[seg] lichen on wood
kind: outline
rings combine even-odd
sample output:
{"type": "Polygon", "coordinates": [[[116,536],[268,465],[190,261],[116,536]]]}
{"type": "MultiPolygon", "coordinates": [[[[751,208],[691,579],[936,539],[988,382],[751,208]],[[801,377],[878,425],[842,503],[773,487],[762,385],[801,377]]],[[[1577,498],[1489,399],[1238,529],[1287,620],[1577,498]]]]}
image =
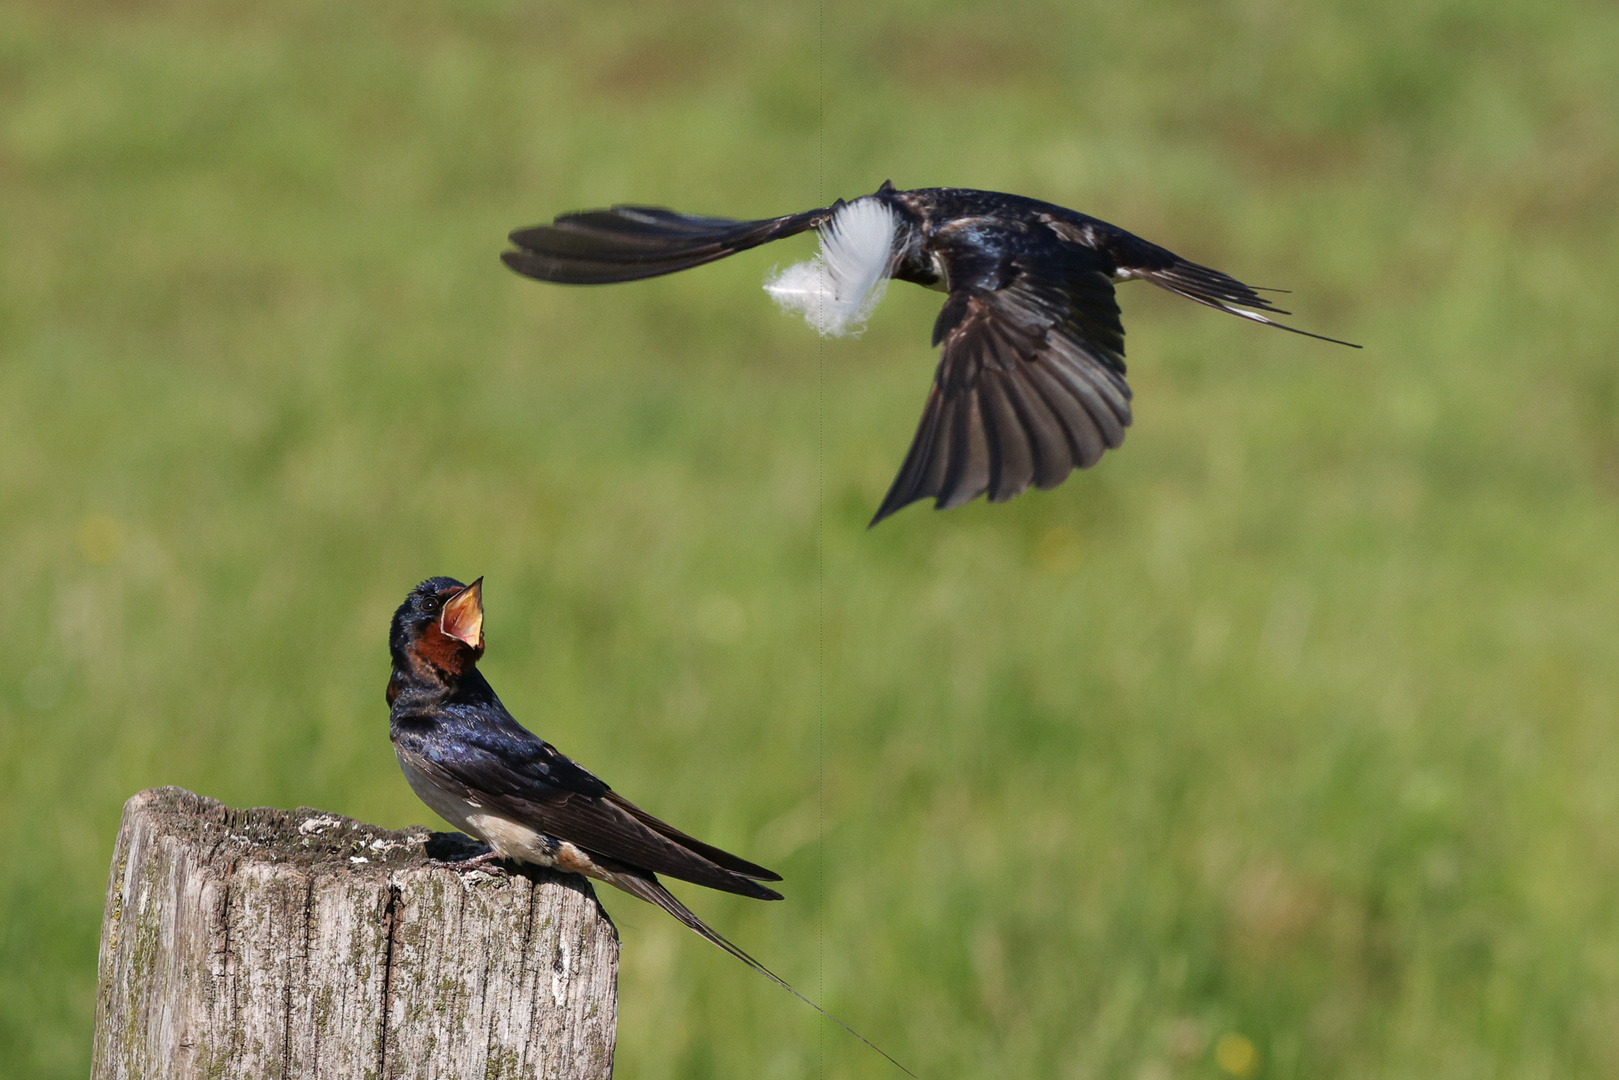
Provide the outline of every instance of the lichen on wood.
{"type": "Polygon", "coordinates": [[[478,852],[468,838],[419,830],[389,831],[316,810],[235,809],[175,787],[141,792],[126,803],[110,875],[101,942],[92,1080],[348,1077],[374,1080],[530,1077],[606,1080],[611,1074],[616,1018],[617,936],[585,879],[535,869],[515,877],[456,872],[434,863],[478,852]]]}

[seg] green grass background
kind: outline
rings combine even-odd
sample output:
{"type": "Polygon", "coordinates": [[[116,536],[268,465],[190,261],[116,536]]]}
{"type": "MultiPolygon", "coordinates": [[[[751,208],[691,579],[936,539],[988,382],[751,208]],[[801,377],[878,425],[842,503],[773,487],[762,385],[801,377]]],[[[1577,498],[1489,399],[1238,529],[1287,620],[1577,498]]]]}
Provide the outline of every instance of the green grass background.
{"type": "MultiPolygon", "coordinates": [[[[528,4],[8,0],[0,12],[0,1074],[81,1077],[87,1069],[100,909],[121,801],[144,786],[177,783],[239,805],[315,806],[394,826],[431,820],[401,780],[385,735],[386,620],[408,587],[430,574],[487,575],[488,674],[518,717],[656,814],[785,873],[788,901],[770,906],[684,889],[700,913],[923,1075],[942,1077],[1608,1077],[1619,1067],[1619,10],[1596,0],[1245,0],[1235,3],[528,4]],[[883,181],[1014,190],[1083,209],[1255,283],[1291,286],[1298,324],[1367,344],[1358,353],[1245,324],[1137,285],[1123,290],[1138,419],[1124,448],[1053,492],[863,527],[906,449],[934,360],[925,343],[939,296],[899,285],[861,338],[822,342],[758,290],[766,268],[807,255],[808,238],[666,280],[590,291],[545,287],[510,276],[495,260],[508,228],[614,200],[761,217],[865,192],[883,181]]],[[[624,940],[618,1070],[626,1078],[895,1076],[877,1056],[657,912],[608,895],[624,940]]]]}

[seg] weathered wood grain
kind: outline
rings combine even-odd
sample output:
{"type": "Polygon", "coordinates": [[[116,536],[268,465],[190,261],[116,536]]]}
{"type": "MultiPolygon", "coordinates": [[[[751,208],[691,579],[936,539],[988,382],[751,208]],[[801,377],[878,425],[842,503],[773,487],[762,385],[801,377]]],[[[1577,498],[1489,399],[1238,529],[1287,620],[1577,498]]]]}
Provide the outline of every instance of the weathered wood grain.
{"type": "Polygon", "coordinates": [[[316,810],[234,809],[176,787],[141,792],[126,803],[110,876],[100,950],[92,1080],[323,1078],[366,1080],[532,1077],[603,1080],[611,1075],[616,1018],[617,935],[584,879],[537,870],[510,878],[436,868],[427,854],[456,859],[481,850],[467,838],[420,829],[393,832],[316,810]]]}

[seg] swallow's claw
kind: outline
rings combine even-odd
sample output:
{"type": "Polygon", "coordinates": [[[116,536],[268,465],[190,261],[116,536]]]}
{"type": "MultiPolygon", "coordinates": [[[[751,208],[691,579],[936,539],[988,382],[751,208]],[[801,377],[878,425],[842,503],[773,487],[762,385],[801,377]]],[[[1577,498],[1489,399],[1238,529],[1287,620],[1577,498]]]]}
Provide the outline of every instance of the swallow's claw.
{"type": "Polygon", "coordinates": [[[435,866],[457,872],[465,872],[473,870],[480,870],[491,874],[505,876],[509,872],[503,867],[498,865],[498,860],[502,857],[496,852],[491,850],[474,857],[453,862],[439,862],[435,866]]]}

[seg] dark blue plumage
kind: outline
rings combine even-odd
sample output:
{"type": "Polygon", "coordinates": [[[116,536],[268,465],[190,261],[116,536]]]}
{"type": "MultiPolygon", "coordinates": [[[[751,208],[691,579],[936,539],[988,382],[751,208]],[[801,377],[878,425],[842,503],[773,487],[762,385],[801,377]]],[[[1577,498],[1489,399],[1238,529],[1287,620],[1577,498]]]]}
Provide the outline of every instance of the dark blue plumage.
{"type": "Polygon", "coordinates": [[[393,669],[387,688],[391,738],[404,775],[423,802],[450,823],[490,845],[489,853],[456,865],[464,869],[505,858],[587,875],[662,908],[698,934],[782,986],[888,1058],[883,1052],[704,923],[661,884],[658,874],[757,899],[780,900],[782,895],[758,882],[781,880],[774,872],[692,838],[630,803],[515,720],[475,665],[483,652],[481,578],[468,587],[449,577],[433,577],[415,587],[395,613],[389,637],[393,669]]]}
{"type": "Polygon", "coordinates": [[[812,228],[821,231],[822,255],[776,277],[765,287],[785,306],[802,313],[824,333],[839,333],[865,316],[888,277],[948,292],[932,336],[941,358],[911,447],[872,524],[914,501],[930,497],[941,510],[984,496],[1002,502],[1032,487],[1050,488],[1120,445],[1132,418],[1124,359],[1124,335],[1114,284],[1137,278],[1226,313],[1312,337],[1322,337],[1275,322],[1270,316],[1287,314],[1246,284],[1093,217],[1043,201],[1004,193],[952,188],[897,190],[886,183],[869,197],[778,218],[748,221],[684,215],[662,208],[626,205],[562,215],[550,224],[514,230],[504,263],[522,275],[567,285],[635,281],[694,267],[812,228]]]}
{"type": "Polygon", "coordinates": [[[626,802],[602,781],[516,722],[475,665],[482,651],[481,581],[469,587],[449,578],[432,578],[416,587],[397,611],[389,641],[394,663],[388,691],[391,737],[405,774],[420,797],[446,820],[488,842],[500,855],[555,866],[560,858],[580,864],[566,867],[621,886],[618,876],[661,873],[699,884],[762,899],[780,899],[780,895],[756,882],[781,880],[764,868],[695,840],[626,802]]]}

